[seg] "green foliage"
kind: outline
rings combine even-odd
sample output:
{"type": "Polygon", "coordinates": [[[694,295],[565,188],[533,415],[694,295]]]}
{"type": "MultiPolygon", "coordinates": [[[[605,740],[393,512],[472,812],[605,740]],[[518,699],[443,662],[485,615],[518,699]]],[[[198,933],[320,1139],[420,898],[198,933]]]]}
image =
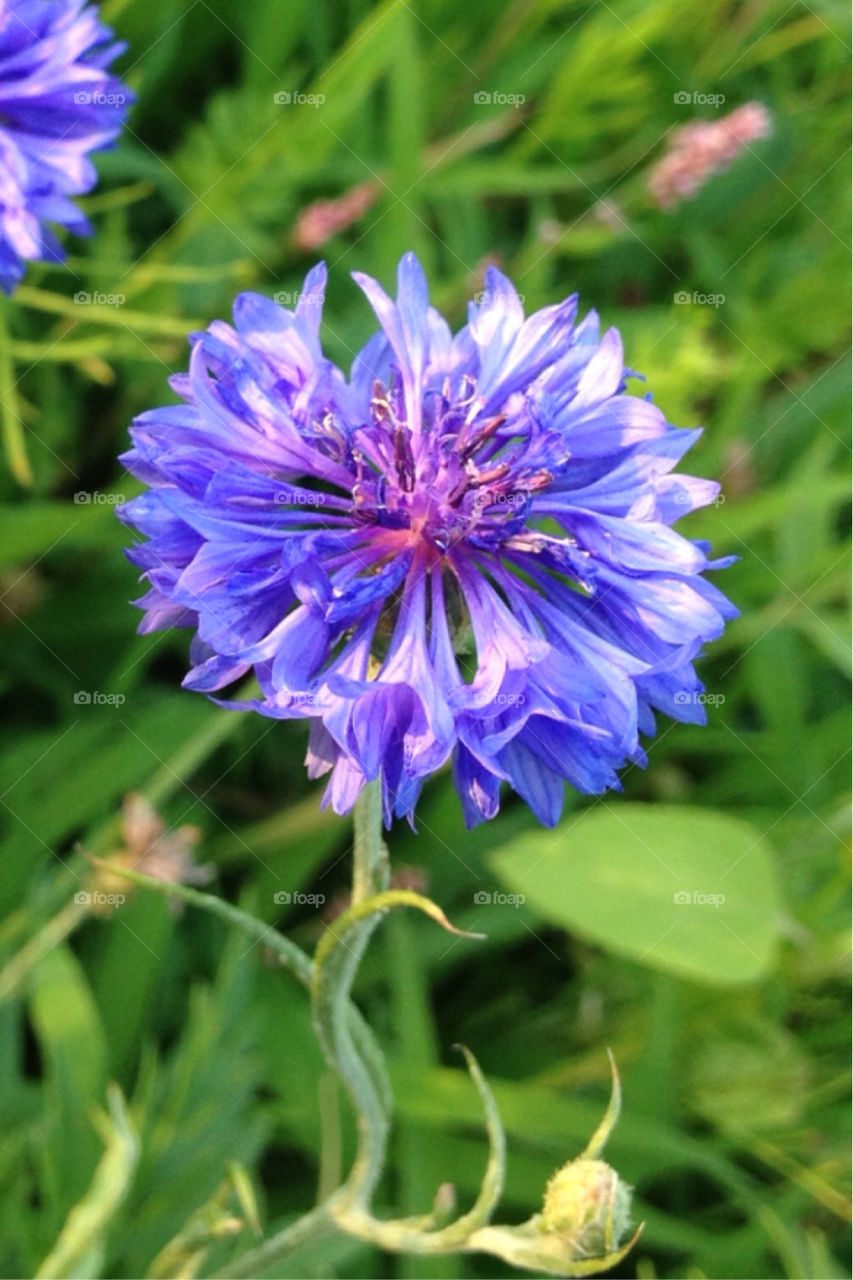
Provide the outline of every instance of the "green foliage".
{"type": "Polygon", "coordinates": [[[721,813],[707,812],[692,806],[620,804],[612,807],[604,804],[559,828],[557,832],[541,831],[520,837],[488,860],[500,878],[543,918],[622,954],[676,975],[717,983],[751,982],[766,972],[773,957],[777,908],[771,849],[754,826],[721,813]]]}
{"type": "MultiPolygon", "coordinates": [[[[624,797],[572,798],[561,829],[543,833],[517,802],[488,827],[466,834],[446,775],[428,786],[415,832],[391,833],[392,866],[485,942],[461,942],[414,916],[389,920],[367,950],[355,994],[389,1055],[396,1103],[390,1167],[375,1200],[392,1216],[427,1213],[440,1182],[454,1181],[463,1210],[474,1201],[488,1152],[475,1093],[453,1044],[470,1045],[490,1082],[510,1141],[503,1221],[537,1212],[548,1176],[581,1151],[604,1109],[610,1045],[623,1075],[624,1109],[607,1157],[634,1187],[645,1234],[620,1275],[838,1278],[846,1273],[847,998],[848,557],[845,531],[849,454],[846,264],[846,36],[840,4],[552,0],[303,3],[298,0],[108,0],[103,11],[131,46],[123,63],[139,99],[119,149],[98,159],[103,181],[85,203],[99,235],[70,243],[70,269],[39,265],[0,311],[2,693],[8,730],[0,746],[0,1030],[7,1050],[0,1061],[0,1274],[132,1277],[181,1266],[208,1276],[253,1245],[251,1179],[266,1234],[282,1227],[348,1170],[356,1142],[348,1102],[329,1085],[303,992],[266,945],[225,920],[130,889],[123,904],[91,911],[74,893],[115,892],[81,855],[119,850],[121,798],[143,792],[173,828],[195,824],[214,891],[312,949],[348,889],[349,824],[319,811],[319,789],[304,779],[302,728],[223,711],[180,689],[186,636],[135,637],[134,581],[112,505],[137,490],[117,461],[132,416],[171,397],[165,379],[186,362],[185,333],[227,314],[238,290],[295,291],[313,260],[292,238],[300,210],[372,180],[377,203],[321,251],[331,266],[325,337],[331,355],[347,363],[372,322],[347,273],[356,267],[389,282],[397,253],[413,246],[426,263],[436,303],[457,323],[488,259],[498,259],[534,309],[575,291],[623,333],[627,355],[675,423],[707,427],[690,467],[722,481],[722,503],[691,519],[689,533],[741,558],[724,582],[742,614],[700,664],[710,695],[707,728],[661,724],[647,770],[627,770],[624,797]],[[774,112],[774,132],[672,214],[651,205],[644,180],[672,128],[715,107],[674,103],[683,92],[726,94],[725,110],[757,98],[774,112]],[[726,906],[674,903],[676,891],[727,895],[726,906]],[[725,295],[719,307],[674,302],[678,292],[725,295]],[[274,101],[298,90],[324,96],[321,107],[274,101]],[[118,305],[73,301],[79,292],[124,298],[118,305]],[[325,897],[319,909],[293,900],[299,892],[325,897]],[[501,903],[496,893],[525,893],[523,906],[501,903]]],[[[496,1264],[477,1256],[409,1259],[335,1236],[303,1247],[277,1276],[493,1276],[496,1264]]]]}

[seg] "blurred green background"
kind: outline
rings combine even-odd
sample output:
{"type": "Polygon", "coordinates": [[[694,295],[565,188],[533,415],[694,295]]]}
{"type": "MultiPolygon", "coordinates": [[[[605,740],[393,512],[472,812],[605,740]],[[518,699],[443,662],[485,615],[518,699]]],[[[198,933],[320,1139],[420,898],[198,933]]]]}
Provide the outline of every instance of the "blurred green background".
{"type": "MultiPolygon", "coordinates": [[[[4,733],[0,758],[2,1060],[0,1064],[0,1272],[32,1276],[90,1183],[103,1146],[92,1116],[118,1081],[140,1138],[140,1160],[123,1203],[106,1208],[72,1274],[137,1278],[239,1161],[249,1172],[267,1231],[311,1205],[353,1153],[349,1110],[323,1073],[303,992],[248,938],[209,916],[137,890],[122,906],[92,912],[72,895],[120,889],[94,880],[80,849],[109,854],[124,847],[122,798],[142,792],[170,827],[197,826],[196,861],[210,868],[210,888],[311,947],[347,891],[349,824],[319,811],[320,788],[303,777],[304,728],[223,711],[178,687],[186,666],[186,633],[136,637],[135,584],[113,503],[137,491],[116,461],[133,414],[172,398],[165,379],[186,364],[186,333],[228,314],[239,288],[293,294],[318,255],[331,265],[324,331],[330,355],[346,364],[373,327],[348,271],[358,268],[390,284],[397,255],[414,247],[432,280],[434,302],[458,325],[491,260],[512,275],[530,310],[574,292],[623,333],[627,355],[674,423],[707,427],[688,469],[722,480],[722,501],[681,527],[742,558],[723,583],[742,613],[700,666],[711,698],[706,729],[663,723],[646,771],[628,769],[623,796],[569,799],[563,827],[548,834],[510,797],[496,822],[467,834],[446,774],[426,788],[417,835],[400,825],[389,840],[400,882],[424,886],[458,924],[486,931],[487,942],[452,940],[424,919],[395,915],[373,939],[357,993],[391,1060],[398,1119],[380,1207],[393,1214],[425,1212],[440,1182],[452,1179],[465,1206],[478,1186],[486,1149],[477,1099],[453,1044],[469,1044],[493,1083],[511,1143],[504,1221],[535,1211],[550,1172],[581,1150],[605,1103],[610,1045],[622,1069],[626,1108],[608,1156],[636,1191],[646,1233],[620,1273],[645,1277],[836,1277],[848,1275],[847,644],[847,7],[834,1],[486,0],[465,7],[456,0],[116,0],[101,7],[130,47],[121,64],[139,98],[118,150],[99,159],[103,183],[85,202],[99,235],[71,244],[70,271],[37,266],[3,312],[0,397],[5,447],[0,575],[4,733]],[[773,112],[775,130],[671,214],[653,207],[645,181],[678,125],[759,100],[773,112]],[[305,209],[367,184],[360,216],[317,251],[305,249],[305,209]],[[281,893],[323,895],[323,904],[275,901],[281,893]],[[525,894],[521,908],[494,895],[525,894]]],[[[302,1252],[278,1276],[508,1276],[487,1257],[411,1260],[338,1239],[302,1252]]],[[[198,1262],[206,1276],[253,1243],[249,1224],[198,1262]]],[[[246,1218],[235,1194],[222,1194],[229,1216],[246,1218]]]]}

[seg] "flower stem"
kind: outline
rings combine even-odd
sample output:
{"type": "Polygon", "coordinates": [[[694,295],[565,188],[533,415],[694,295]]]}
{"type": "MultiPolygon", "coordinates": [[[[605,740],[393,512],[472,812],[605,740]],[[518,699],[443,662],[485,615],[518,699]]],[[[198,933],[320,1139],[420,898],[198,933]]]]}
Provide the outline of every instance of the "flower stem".
{"type": "Polygon", "coordinates": [[[345,1186],[364,1208],[382,1173],[390,1126],[391,1097],[384,1061],[363,1038],[354,1037],[348,1012],[352,985],[362,957],[382,914],[369,908],[388,883],[388,854],[382,838],[383,817],[381,779],[377,779],[364,786],[354,809],[352,905],[328,932],[329,943],[315,952],[311,990],[315,1030],[329,1065],[348,1090],[357,1115],[360,1140],[357,1155],[345,1186]],[[335,946],[340,928],[357,912],[359,919],[348,932],[346,950],[335,946]]]}
{"type": "Polygon", "coordinates": [[[283,1229],[259,1246],[229,1264],[215,1275],[223,1280],[244,1280],[261,1275],[275,1262],[292,1251],[314,1240],[324,1238],[337,1230],[330,1210],[330,1201],[326,1201],[283,1229]]]}
{"type": "MultiPolygon", "coordinates": [[[[321,983],[319,996],[316,969],[312,986],[315,1023],[324,1027],[326,1036],[320,1035],[332,1068],[351,1092],[358,1112],[362,1140],[356,1163],[356,1183],[365,1181],[365,1193],[372,1189],[381,1171],[389,1123],[383,1112],[386,1083],[383,1068],[363,1033],[353,1037],[352,1015],[348,992],[357,966],[379,917],[362,923],[347,950],[346,963],[328,987],[321,983]]],[[[382,835],[383,818],[381,780],[376,780],[365,785],[354,809],[352,903],[355,907],[385,889],[388,878],[388,858],[382,835]]],[[[333,1192],[325,1201],[253,1250],[228,1264],[218,1275],[233,1280],[256,1276],[298,1247],[339,1230],[334,1211],[352,1193],[347,1185],[333,1192]]]]}
{"type": "Polygon", "coordinates": [[[88,914],[86,908],[79,905],[71,899],[14,955],[0,972],[0,1004],[16,993],[30,973],[47,952],[70,935],[88,914]]]}
{"type": "Polygon", "coordinates": [[[26,488],[32,485],[33,477],[26,449],[25,428],[19,413],[19,401],[16,389],[17,383],[11,345],[11,334],[7,319],[9,308],[7,301],[0,294],[0,431],[3,447],[10,470],[18,482],[26,488]]]}
{"type": "Polygon", "coordinates": [[[365,785],[356,803],[354,810],[353,878],[352,902],[354,906],[387,888],[388,864],[387,850],[382,837],[383,818],[382,789],[381,779],[377,778],[365,785]]]}

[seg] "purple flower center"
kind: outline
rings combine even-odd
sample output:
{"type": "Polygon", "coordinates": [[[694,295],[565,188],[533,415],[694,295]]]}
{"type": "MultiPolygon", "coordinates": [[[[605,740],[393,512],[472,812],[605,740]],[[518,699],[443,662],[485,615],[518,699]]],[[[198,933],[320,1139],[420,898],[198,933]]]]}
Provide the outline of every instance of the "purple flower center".
{"type": "Polygon", "coordinates": [[[517,425],[510,427],[505,412],[488,418],[478,417],[473,380],[464,376],[455,389],[447,378],[440,389],[426,394],[419,428],[408,425],[399,377],[395,376],[389,386],[374,382],[369,424],[354,431],[350,455],[357,475],[353,488],[353,514],[360,523],[400,532],[389,544],[423,553],[432,563],[463,540],[490,549],[523,529],[529,512],[531,494],[547,485],[553,477],[548,470],[520,464],[529,455],[517,425]]]}

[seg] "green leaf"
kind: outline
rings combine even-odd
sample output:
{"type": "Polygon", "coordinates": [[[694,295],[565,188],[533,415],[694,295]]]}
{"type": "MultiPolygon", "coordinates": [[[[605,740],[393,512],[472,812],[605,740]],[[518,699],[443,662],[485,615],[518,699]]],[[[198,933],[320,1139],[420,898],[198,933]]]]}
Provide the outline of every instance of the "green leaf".
{"type": "Polygon", "coordinates": [[[538,831],[514,840],[490,858],[491,865],[508,888],[522,893],[541,916],[617,953],[685,977],[720,984],[750,982],[766,971],[773,954],[777,905],[772,850],[759,831],[746,822],[721,814],[683,806],[621,804],[611,807],[602,803],[578,819],[565,822],[554,832],[538,831]]]}
{"type": "Polygon", "coordinates": [[[43,1212],[45,1230],[54,1230],[76,1199],[84,1193],[97,1159],[97,1140],[91,1125],[89,1108],[102,1097],[105,1084],[106,1045],[98,1013],[82,966],[66,944],[60,943],[47,952],[32,973],[29,1012],[46,1072],[43,1092],[45,1117],[40,1155],[45,1201],[43,1212]]]}
{"type": "Polygon", "coordinates": [[[104,1256],[104,1238],[114,1215],[126,1196],[138,1158],[138,1141],[132,1128],[121,1090],[114,1084],[108,1088],[109,1115],[96,1116],[105,1144],[105,1150],[86,1195],[72,1210],[54,1247],[38,1269],[37,1280],[88,1280],[101,1275],[104,1256]]]}

